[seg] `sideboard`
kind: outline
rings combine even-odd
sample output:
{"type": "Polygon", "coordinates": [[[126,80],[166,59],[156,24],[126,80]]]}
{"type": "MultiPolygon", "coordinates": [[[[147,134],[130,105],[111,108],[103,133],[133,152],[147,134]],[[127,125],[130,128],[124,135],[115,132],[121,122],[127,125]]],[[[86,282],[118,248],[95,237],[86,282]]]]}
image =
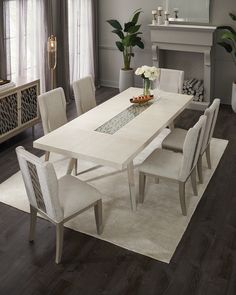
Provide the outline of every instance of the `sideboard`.
{"type": "Polygon", "coordinates": [[[0,144],[15,135],[21,132],[27,128],[32,127],[32,132],[34,132],[34,125],[40,121],[40,117],[38,107],[38,102],[37,98],[39,94],[40,85],[40,81],[38,80],[20,79],[22,80],[17,81],[15,87],[0,91],[0,144]]]}

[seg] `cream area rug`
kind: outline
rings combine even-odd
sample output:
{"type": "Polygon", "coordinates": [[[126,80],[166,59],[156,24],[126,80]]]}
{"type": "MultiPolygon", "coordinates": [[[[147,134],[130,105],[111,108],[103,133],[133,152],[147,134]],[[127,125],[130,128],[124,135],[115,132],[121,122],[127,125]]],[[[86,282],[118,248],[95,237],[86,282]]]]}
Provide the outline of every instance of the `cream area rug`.
{"type": "MultiPolygon", "coordinates": [[[[188,213],[186,218],[181,213],[178,192],[178,185],[174,182],[161,179],[158,185],[152,178],[148,179],[146,187],[145,200],[143,204],[138,204],[137,211],[131,211],[128,184],[126,171],[119,171],[106,167],[101,167],[79,175],[80,179],[87,181],[101,192],[103,197],[103,212],[104,230],[101,236],[96,235],[96,230],[93,209],[86,211],[66,224],[66,226],[77,231],[82,232],[125,248],[161,261],[169,263],[173,254],[185,231],[196,208],[224,152],[228,142],[224,140],[213,138],[211,143],[212,165],[212,170],[206,169],[206,162],[204,156],[203,166],[204,184],[198,186],[199,195],[194,197],[190,183],[189,181],[186,186],[186,200],[188,213]]],[[[20,171],[0,185],[0,201],[23,211],[29,212],[29,205],[20,171]]],[[[160,146],[162,141],[169,131],[166,128],[146,149],[135,158],[135,179],[136,191],[138,191],[138,165],[156,148],[160,146]]],[[[66,172],[67,160],[57,156],[53,160],[58,177],[62,176],[66,172]]],[[[96,164],[80,160],[79,165],[80,171],[88,170],[96,164]]]]}

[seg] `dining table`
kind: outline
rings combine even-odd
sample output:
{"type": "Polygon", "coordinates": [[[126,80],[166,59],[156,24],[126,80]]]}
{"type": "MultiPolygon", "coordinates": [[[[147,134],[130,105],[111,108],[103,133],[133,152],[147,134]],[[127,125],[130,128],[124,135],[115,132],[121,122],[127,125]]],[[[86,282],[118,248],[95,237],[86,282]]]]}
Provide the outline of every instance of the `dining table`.
{"type": "Polygon", "coordinates": [[[34,141],[33,146],[44,151],[57,153],[75,159],[81,159],[91,161],[99,165],[114,167],[118,170],[127,169],[127,174],[131,206],[131,210],[136,210],[137,206],[134,175],[134,167],[133,160],[163,129],[172,124],[173,120],[189,105],[194,96],[167,92],[159,90],[155,90],[154,99],[144,103],[131,103],[130,99],[138,96],[142,94],[142,88],[131,87],[81,115],[70,121],[64,125],[34,141]]]}

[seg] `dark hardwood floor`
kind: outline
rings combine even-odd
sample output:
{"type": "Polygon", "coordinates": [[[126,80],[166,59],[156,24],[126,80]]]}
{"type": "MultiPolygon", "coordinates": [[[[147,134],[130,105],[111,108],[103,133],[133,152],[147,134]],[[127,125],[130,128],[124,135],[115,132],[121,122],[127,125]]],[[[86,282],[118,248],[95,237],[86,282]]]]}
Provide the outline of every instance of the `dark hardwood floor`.
{"type": "MultiPolygon", "coordinates": [[[[59,265],[54,264],[55,248],[55,229],[48,221],[38,219],[36,238],[34,245],[28,242],[29,215],[9,206],[0,203],[0,295],[17,294],[63,294],[144,295],[198,295],[236,295],[236,145],[236,116],[228,106],[221,106],[214,136],[230,140],[227,148],[216,171],[213,176],[169,265],[121,248],[78,232],[69,229],[65,229],[63,256],[63,262],[59,265]]],[[[32,139],[30,129],[2,144],[0,148],[0,183],[19,170],[14,149],[17,145],[22,145],[39,156],[43,153],[32,148],[32,139]]],[[[188,129],[198,118],[201,113],[196,111],[186,110],[177,120],[177,125],[188,129]]],[[[117,90],[109,88],[102,88],[97,91],[97,102],[101,102],[116,94],[117,90]]],[[[75,107],[73,102],[68,105],[68,116],[70,120],[75,117],[75,107]]],[[[41,125],[39,123],[36,128],[35,137],[39,138],[43,134],[41,125]]]]}

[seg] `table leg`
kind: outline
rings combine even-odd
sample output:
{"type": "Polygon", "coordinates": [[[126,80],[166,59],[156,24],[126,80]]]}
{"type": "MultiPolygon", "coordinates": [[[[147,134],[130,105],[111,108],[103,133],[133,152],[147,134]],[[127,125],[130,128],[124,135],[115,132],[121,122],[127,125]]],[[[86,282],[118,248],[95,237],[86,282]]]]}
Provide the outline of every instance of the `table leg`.
{"type": "Polygon", "coordinates": [[[67,169],[67,173],[65,174],[70,175],[72,173],[73,169],[74,168],[76,163],[76,159],[72,158],[73,159],[70,159],[69,165],[67,169]]]}
{"type": "Polygon", "coordinates": [[[130,195],[131,207],[131,208],[133,211],[136,210],[136,196],[135,189],[134,174],[134,170],[133,161],[132,161],[127,165],[128,179],[130,195]]]}

